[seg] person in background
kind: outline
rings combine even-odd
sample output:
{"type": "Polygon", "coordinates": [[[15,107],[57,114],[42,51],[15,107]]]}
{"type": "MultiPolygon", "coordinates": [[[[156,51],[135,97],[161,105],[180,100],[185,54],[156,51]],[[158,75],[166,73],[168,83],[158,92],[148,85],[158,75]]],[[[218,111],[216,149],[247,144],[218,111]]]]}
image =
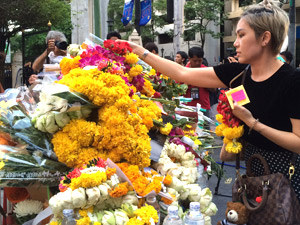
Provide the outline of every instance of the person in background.
{"type": "MultiPolygon", "coordinates": [[[[209,91],[207,88],[204,88],[192,85],[189,85],[186,93],[185,97],[192,98],[194,99],[190,102],[186,104],[189,106],[196,106],[198,102],[200,105],[201,103],[201,108],[205,109],[206,111],[204,114],[209,117],[210,104],[209,91]]],[[[200,47],[193,47],[188,50],[189,63],[190,63],[189,67],[194,68],[203,68],[207,67],[203,64],[204,50],[200,47]]]]}
{"type": "Polygon", "coordinates": [[[287,64],[290,64],[292,62],[293,58],[293,54],[291,52],[287,51],[284,51],[280,53],[280,56],[284,59],[287,64]]]}
{"type": "Polygon", "coordinates": [[[156,44],[152,42],[148,42],[144,47],[146,49],[150,52],[156,55],[160,54],[159,53],[159,52],[158,48],[156,44]]]}
{"type": "Polygon", "coordinates": [[[49,31],[46,37],[46,40],[47,48],[34,62],[32,66],[32,68],[37,74],[43,68],[43,64],[47,63],[46,60],[50,58],[47,57],[63,56],[66,55],[67,43],[66,37],[65,36],[62,32],[53,30],[49,31]],[[58,45],[60,48],[55,49],[58,45]],[[48,55],[51,53],[51,56],[48,55]]]}
{"type": "MultiPolygon", "coordinates": [[[[3,61],[4,63],[6,55],[3,50],[2,53],[0,50],[0,61],[3,61]]],[[[4,89],[1,82],[0,83],[0,93],[3,93],[4,91],[4,89]]]]}
{"type": "Polygon", "coordinates": [[[46,39],[47,49],[36,59],[35,60],[32,66],[32,70],[33,70],[35,74],[32,74],[29,78],[28,81],[29,84],[34,84],[37,79],[38,79],[38,75],[35,73],[39,73],[43,68],[44,63],[52,64],[59,63],[61,59],[67,55],[67,46],[68,46],[65,35],[62,32],[58,31],[52,30],[47,33],[46,39]]]}
{"type": "Polygon", "coordinates": [[[119,33],[116,31],[111,31],[113,32],[109,32],[106,37],[107,40],[116,40],[121,39],[121,37],[120,33],[119,33]]]}
{"type": "MultiPolygon", "coordinates": [[[[246,165],[250,157],[255,154],[259,154],[268,162],[270,173],[282,173],[289,180],[289,170],[292,156],[296,153],[295,171],[290,181],[300,202],[300,106],[300,73],[289,65],[277,59],[280,50],[288,31],[289,23],[289,18],[286,12],[278,6],[280,1],[264,0],[262,2],[248,6],[239,19],[236,29],[236,39],[234,43],[239,63],[229,63],[207,68],[187,68],[147,52],[143,47],[130,42],[134,53],[143,58],[144,61],[167,76],[177,81],[200,87],[213,88],[234,88],[243,85],[251,102],[243,106],[234,101],[232,113],[241,120],[244,126],[244,133],[241,139],[246,142],[243,146],[246,165]],[[230,84],[232,80],[245,71],[246,71],[244,83],[241,75],[230,84]]],[[[249,169],[253,172],[253,176],[262,176],[264,172],[263,166],[258,163],[252,163],[249,169]]],[[[235,161],[236,155],[225,151],[225,143],[220,153],[221,161],[235,161]]]]}
{"type": "Polygon", "coordinates": [[[175,62],[183,66],[185,66],[188,60],[188,56],[186,52],[182,51],[179,51],[176,53],[175,62]]]}

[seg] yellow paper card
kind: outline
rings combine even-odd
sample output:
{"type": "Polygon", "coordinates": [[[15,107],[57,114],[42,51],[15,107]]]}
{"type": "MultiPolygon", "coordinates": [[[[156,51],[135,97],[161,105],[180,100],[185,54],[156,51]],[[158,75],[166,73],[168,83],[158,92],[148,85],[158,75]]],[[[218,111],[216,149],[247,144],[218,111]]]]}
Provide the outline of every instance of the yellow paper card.
{"type": "Polygon", "coordinates": [[[250,101],[245,90],[243,85],[241,85],[237,87],[229,90],[226,92],[225,93],[227,97],[231,107],[233,110],[233,100],[237,102],[239,106],[240,105],[244,105],[250,102],[250,101]]]}

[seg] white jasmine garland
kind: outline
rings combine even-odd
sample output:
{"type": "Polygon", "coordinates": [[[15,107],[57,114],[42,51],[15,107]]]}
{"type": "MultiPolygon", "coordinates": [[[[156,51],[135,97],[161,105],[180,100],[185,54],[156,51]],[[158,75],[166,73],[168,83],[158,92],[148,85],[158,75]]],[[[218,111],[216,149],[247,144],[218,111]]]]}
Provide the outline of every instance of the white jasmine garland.
{"type": "Polygon", "coordinates": [[[81,173],[83,173],[90,174],[95,173],[99,171],[101,172],[105,172],[106,171],[105,168],[99,167],[88,167],[90,168],[86,168],[82,170],[81,169],[81,173]]]}
{"type": "Polygon", "coordinates": [[[41,201],[33,200],[25,200],[20,202],[15,205],[13,211],[16,215],[18,217],[23,217],[29,215],[37,214],[41,212],[43,209],[43,204],[41,201]]]}

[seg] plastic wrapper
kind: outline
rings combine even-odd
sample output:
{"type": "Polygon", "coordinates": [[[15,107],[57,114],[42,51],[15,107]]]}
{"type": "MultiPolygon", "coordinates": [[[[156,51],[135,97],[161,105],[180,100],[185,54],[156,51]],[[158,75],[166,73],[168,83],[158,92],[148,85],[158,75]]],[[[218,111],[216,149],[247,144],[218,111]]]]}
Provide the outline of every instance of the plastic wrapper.
{"type": "Polygon", "coordinates": [[[1,110],[0,119],[0,131],[1,131],[10,135],[12,139],[19,143],[27,144],[27,149],[32,151],[36,150],[40,150],[45,156],[56,160],[56,156],[52,149],[51,136],[38,130],[33,126],[32,127],[31,119],[28,115],[28,108],[33,107],[34,103],[31,104],[27,101],[29,97],[18,98],[20,91],[16,89],[8,89],[5,93],[0,95],[1,110]]]}
{"type": "Polygon", "coordinates": [[[58,185],[60,176],[65,172],[69,170],[64,164],[57,162],[57,157],[53,151],[53,147],[51,143],[51,135],[41,132],[32,126],[30,114],[35,110],[35,103],[32,97],[26,88],[22,87],[18,89],[9,89],[5,91],[5,93],[0,95],[0,181],[0,187],[9,186],[26,186],[30,184],[35,184],[53,186],[58,185]]]}
{"type": "Polygon", "coordinates": [[[57,186],[59,183],[60,177],[70,169],[63,164],[45,157],[40,150],[31,151],[26,149],[26,145],[21,145],[19,144],[15,146],[4,145],[0,145],[0,187],[14,186],[15,187],[24,187],[35,184],[49,186],[57,186]]]}

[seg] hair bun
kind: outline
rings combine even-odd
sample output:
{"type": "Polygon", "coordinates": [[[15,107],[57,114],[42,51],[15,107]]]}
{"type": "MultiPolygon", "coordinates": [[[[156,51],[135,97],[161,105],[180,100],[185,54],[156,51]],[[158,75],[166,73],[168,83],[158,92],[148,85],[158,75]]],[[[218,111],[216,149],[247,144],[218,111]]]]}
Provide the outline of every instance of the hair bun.
{"type": "Polygon", "coordinates": [[[273,7],[276,6],[280,7],[281,3],[280,1],[276,0],[272,1],[274,0],[264,0],[259,4],[267,8],[271,9],[275,8],[273,7]]]}

